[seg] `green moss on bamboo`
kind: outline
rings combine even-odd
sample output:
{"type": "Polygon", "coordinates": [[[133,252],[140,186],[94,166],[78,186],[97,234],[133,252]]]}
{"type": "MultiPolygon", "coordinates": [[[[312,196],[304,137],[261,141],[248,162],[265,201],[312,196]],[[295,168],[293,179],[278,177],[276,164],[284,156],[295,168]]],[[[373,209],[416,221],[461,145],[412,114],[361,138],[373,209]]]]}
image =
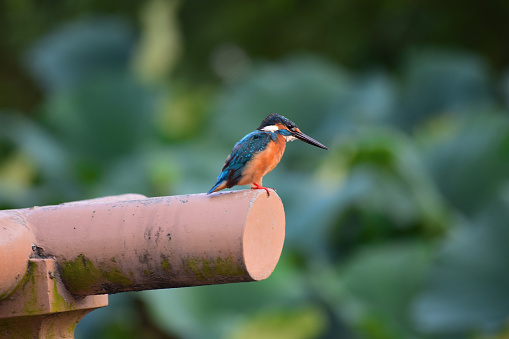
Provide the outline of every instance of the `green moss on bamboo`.
{"type": "Polygon", "coordinates": [[[231,276],[241,276],[245,274],[243,267],[236,262],[234,261],[232,256],[229,256],[225,258],[217,258],[214,268],[214,272],[216,275],[231,276]]]}
{"type": "Polygon", "coordinates": [[[53,279],[53,292],[52,311],[55,312],[62,312],[67,310],[72,309],[73,306],[72,303],[67,303],[64,297],[59,293],[56,279],[53,279]]]}
{"type": "Polygon", "coordinates": [[[38,297],[36,281],[35,275],[37,266],[37,263],[33,261],[29,261],[28,266],[27,272],[18,286],[21,286],[22,293],[25,299],[25,303],[21,312],[25,315],[37,314],[42,312],[42,307],[39,306],[38,301],[38,297]]]}
{"type": "Polygon", "coordinates": [[[161,255],[161,267],[168,272],[169,272],[171,267],[169,262],[167,258],[162,253],[161,255]]]}
{"type": "Polygon", "coordinates": [[[111,283],[118,284],[122,286],[127,286],[131,285],[131,281],[121,270],[114,266],[113,260],[109,260],[112,262],[111,266],[101,265],[98,269],[91,260],[80,254],[74,260],[66,261],[61,269],[63,279],[72,291],[77,293],[89,290],[91,286],[96,285],[106,280],[111,283]]]}
{"type": "Polygon", "coordinates": [[[35,277],[33,276],[36,265],[36,263],[32,261],[28,261],[27,270],[22,278],[18,283],[13,290],[5,292],[1,294],[0,295],[0,300],[7,299],[9,298],[15,293],[22,287],[24,287],[27,282],[30,281],[34,282],[35,281],[35,277]]]}
{"type": "Polygon", "coordinates": [[[225,258],[219,257],[215,259],[197,258],[189,257],[186,261],[186,267],[194,273],[196,279],[202,281],[206,280],[210,280],[218,276],[226,277],[237,276],[241,276],[245,274],[244,270],[240,264],[234,261],[233,256],[229,256],[225,258]]]}

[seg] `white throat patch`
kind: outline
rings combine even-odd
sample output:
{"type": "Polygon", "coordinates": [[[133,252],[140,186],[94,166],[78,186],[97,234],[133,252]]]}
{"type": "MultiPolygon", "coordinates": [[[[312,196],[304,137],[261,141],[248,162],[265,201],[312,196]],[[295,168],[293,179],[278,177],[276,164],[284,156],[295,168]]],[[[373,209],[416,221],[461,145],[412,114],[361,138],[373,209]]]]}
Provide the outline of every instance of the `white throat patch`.
{"type": "Polygon", "coordinates": [[[297,139],[296,137],[292,136],[285,136],[287,142],[293,141],[297,139]]]}

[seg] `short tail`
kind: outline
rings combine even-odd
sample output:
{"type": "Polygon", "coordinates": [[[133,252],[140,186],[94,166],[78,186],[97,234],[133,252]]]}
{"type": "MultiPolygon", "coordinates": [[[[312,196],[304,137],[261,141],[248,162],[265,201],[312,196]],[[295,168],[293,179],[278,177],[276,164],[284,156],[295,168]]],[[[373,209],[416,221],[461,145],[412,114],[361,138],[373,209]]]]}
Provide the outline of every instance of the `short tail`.
{"type": "Polygon", "coordinates": [[[222,190],[222,189],[226,188],[226,183],[228,175],[228,171],[224,171],[226,172],[221,172],[217,179],[216,183],[215,184],[207,193],[208,194],[210,194],[216,191],[222,190]]]}

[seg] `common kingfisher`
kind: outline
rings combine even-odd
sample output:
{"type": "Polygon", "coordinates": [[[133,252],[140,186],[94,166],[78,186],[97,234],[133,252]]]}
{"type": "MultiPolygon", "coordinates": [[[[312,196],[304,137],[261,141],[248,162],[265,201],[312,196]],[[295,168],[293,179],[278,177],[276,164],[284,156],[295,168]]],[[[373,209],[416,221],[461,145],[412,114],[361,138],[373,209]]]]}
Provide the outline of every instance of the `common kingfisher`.
{"type": "Polygon", "coordinates": [[[227,158],[214,186],[210,190],[207,194],[238,185],[251,185],[253,189],[263,189],[270,195],[268,187],[262,187],[262,180],[265,175],[275,168],[281,159],[288,141],[292,141],[298,139],[310,144],[327,150],[327,147],[312,138],[301,132],[294,122],[276,113],[272,113],[265,118],[256,130],[248,134],[237,143],[232,150],[231,154],[227,158]]]}

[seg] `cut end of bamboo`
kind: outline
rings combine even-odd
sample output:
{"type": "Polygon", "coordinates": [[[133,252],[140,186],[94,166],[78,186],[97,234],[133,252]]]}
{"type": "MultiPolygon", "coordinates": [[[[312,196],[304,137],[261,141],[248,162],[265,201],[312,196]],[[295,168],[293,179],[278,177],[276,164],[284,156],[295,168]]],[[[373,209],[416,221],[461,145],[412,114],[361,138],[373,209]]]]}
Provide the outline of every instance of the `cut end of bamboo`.
{"type": "Polygon", "coordinates": [[[274,191],[268,198],[264,191],[259,190],[251,207],[244,230],[242,242],[243,246],[244,263],[248,272],[253,280],[262,280],[268,278],[275,268],[279,259],[283,246],[285,234],[285,217],[282,202],[274,191]]]}

